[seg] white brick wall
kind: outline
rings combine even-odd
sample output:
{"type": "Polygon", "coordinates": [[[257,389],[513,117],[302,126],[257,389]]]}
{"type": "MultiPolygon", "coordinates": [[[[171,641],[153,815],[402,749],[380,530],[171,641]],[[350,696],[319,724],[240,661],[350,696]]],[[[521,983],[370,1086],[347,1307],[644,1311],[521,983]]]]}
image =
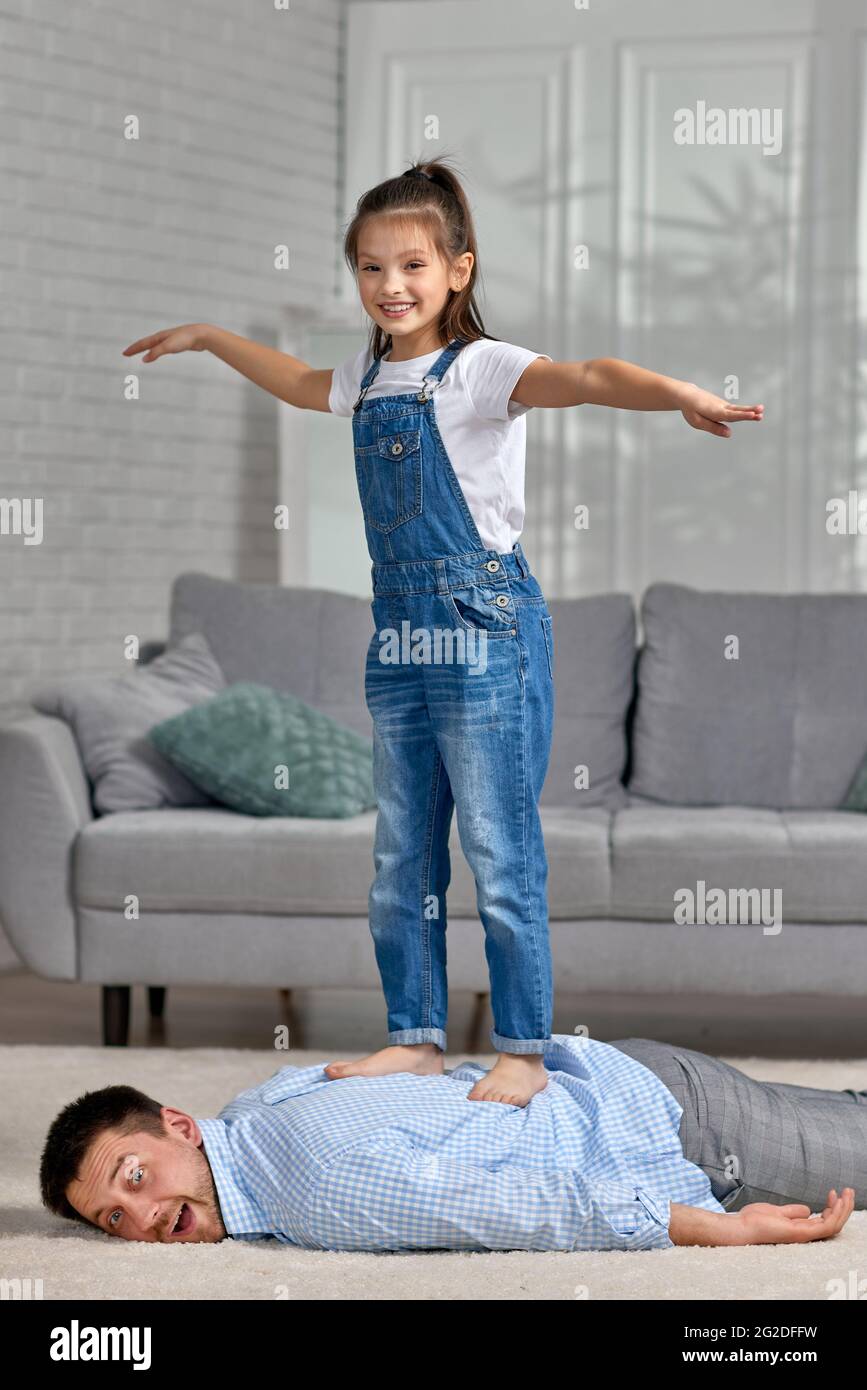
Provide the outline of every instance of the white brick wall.
{"type": "MultiPolygon", "coordinates": [[[[0,719],[26,703],[30,689],[65,673],[126,671],[120,643],[128,632],[146,639],[166,636],[170,588],[176,574],[191,569],[255,582],[278,579],[273,510],[276,493],[279,404],[209,354],[183,354],[147,364],[120,356],[122,348],[148,332],[184,322],[209,321],[276,346],[280,304],[332,291],[339,263],[338,202],[342,0],[291,0],[288,12],[275,11],[271,0],[17,0],[0,2],[0,497],[43,497],[43,538],[40,545],[24,545],[23,535],[0,535],[0,719]],[[141,400],[123,400],[124,376],[139,373],[141,400]],[[132,112],[141,120],[140,140],[123,139],[123,119],[132,112]],[[273,269],[273,247],[288,244],[290,271],[273,269]]],[[[14,955],[0,931],[0,969],[14,955]]]]}
{"type": "Polygon", "coordinates": [[[30,687],[68,671],[126,671],[120,645],[125,634],[164,637],[172,579],[190,568],[257,582],[277,579],[277,551],[271,516],[277,489],[277,402],[209,354],[183,354],[147,364],[120,356],[127,343],[161,327],[202,319],[275,344],[280,302],[331,292],[339,259],[337,208],[342,6],[339,0],[293,0],[285,13],[266,0],[75,0],[0,0],[0,293],[4,301],[0,339],[0,497],[43,497],[43,543],[26,546],[21,535],[0,535],[0,709],[22,704],[30,687]],[[123,139],[123,119],[134,112],[142,124],[138,142],[123,139]],[[141,400],[123,400],[124,376],[139,374],[141,400]],[[273,269],[273,246],[287,243],[291,269],[273,269]]]}

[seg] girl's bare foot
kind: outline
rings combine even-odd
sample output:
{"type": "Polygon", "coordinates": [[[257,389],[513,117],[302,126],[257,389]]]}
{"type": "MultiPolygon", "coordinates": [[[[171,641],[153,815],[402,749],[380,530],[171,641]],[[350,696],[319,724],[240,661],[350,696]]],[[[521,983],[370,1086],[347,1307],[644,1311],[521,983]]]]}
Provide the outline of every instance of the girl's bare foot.
{"type": "Polygon", "coordinates": [[[468,1094],[467,1099],[493,1101],[525,1106],[533,1096],[547,1085],[548,1073],[541,1054],[522,1054],[500,1053],[495,1065],[484,1077],[479,1080],[468,1094]]]}
{"type": "Polygon", "coordinates": [[[400,1072],[411,1072],[419,1075],[442,1074],[444,1069],[443,1052],[435,1043],[421,1043],[409,1045],[390,1045],[359,1060],[329,1063],[323,1068],[329,1079],[339,1079],[353,1075],[376,1076],[400,1072]]]}

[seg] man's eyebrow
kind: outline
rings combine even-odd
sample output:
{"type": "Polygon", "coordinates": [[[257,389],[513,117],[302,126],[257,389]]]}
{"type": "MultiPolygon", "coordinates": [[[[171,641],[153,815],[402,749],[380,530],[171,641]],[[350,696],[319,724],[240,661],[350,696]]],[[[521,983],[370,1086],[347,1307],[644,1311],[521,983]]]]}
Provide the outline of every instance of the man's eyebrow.
{"type": "MultiPolygon", "coordinates": [[[[398,253],[399,256],[418,255],[426,256],[430,253],[420,248],[412,248],[398,253]]],[[[365,251],[358,251],[359,259],[378,259],[373,254],[365,251]]]]}
{"type": "MultiPolygon", "coordinates": [[[[117,1161],[109,1179],[109,1185],[114,1182],[117,1173],[126,1155],[122,1154],[117,1161]]],[[[101,1225],[101,1218],[106,1208],[101,1208],[92,1219],[93,1223],[97,1225],[101,1225]]]]}

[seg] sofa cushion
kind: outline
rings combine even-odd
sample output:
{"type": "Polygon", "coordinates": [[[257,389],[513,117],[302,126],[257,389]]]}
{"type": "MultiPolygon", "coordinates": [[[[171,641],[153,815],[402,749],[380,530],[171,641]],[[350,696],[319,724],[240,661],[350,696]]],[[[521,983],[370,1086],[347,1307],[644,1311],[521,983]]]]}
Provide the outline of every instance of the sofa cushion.
{"type": "Polygon", "coordinates": [[[612,917],[673,921],[675,894],[686,888],[696,893],[701,879],[709,890],[766,890],[766,903],[773,910],[773,889],[780,889],[783,922],[825,922],[867,922],[867,817],[853,812],[814,810],[771,810],[741,806],[704,808],[631,805],[619,809],[614,815],[611,833],[612,917]]]}
{"type": "Polygon", "coordinates": [[[175,642],[192,630],[204,633],[229,684],[249,680],[295,696],[365,736],[372,737],[372,723],[364,697],[365,660],[374,625],[369,600],[320,589],[234,581],[190,571],[177,577],[171,590],[170,641],[175,642]]]}
{"type": "MultiPolygon", "coordinates": [[[[222,913],[288,913],[324,916],[345,915],[367,917],[369,888],[374,876],[373,850],[376,813],[372,810],[343,820],[251,817],[219,807],[132,813],[93,821],[79,834],[74,847],[74,897],[87,907],[117,909],[119,932],[130,928],[122,913],[129,893],[138,895],[142,917],[150,911],[192,911],[222,913]]],[[[541,813],[548,854],[550,917],[591,917],[607,910],[609,895],[608,836],[610,815],[602,809],[574,812],[550,807],[541,813]]],[[[461,851],[455,816],[450,835],[452,878],[447,897],[448,915],[478,920],[474,879],[461,851]]]]}
{"type": "Polygon", "coordinates": [[[226,682],[204,636],[192,631],[145,666],[136,666],[120,675],[85,675],[69,677],[36,690],[30,698],[37,711],[64,719],[74,732],[81,759],[91,783],[93,806],[101,814],[162,807],[211,805],[213,800],[164,757],[146,737],[151,726],[217,694],[226,682]]]}
{"type": "Polygon", "coordinates": [[[733,805],[778,808],[839,808],[867,747],[867,595],[767,595],[756,593],[701,592],[681,585],[662,583],[648,587],[641,608],[644,643],[638,665],[638,694],[633,731],[630,791],[674,805],[733,805]],[[739,639],[739,659],[727,659],[723,646],[732,635],[739,639]]]}
{"type": "MultiPolygon", "coordinates": [[[[372,737],[372,722],[365,702],[364,681],[367,650],[374,627],[370,600],[326,590],[237,582],[192,572],[177,576],[172,589],[170,634],[173,642],[192,630],[204,632],[229,683],[248,680],[289,692],[359,732],[372,737]]],[[[625,715],[633,694],[635,651],[635,613],[630,595],[603,594],[548,602],[553,619],[555,700],[553,741],[548,773],[540,803],[580,809],[621,805],[625,799],[620,777],[626,762],[625,715]],[[589,788],[575,789],[575,769],[581,764],[589,768],[589,788]]]]}
{"type": "Polygon", "coordinates": [[[303,816],[321,818],[344,818],[374,806],[372,741],[294,696],[253,682],[236,682],[213,698],[153,727],[148,736],[158,749],[196,785],[223,804],[242,813],[259,816],[303,816]]]}
{"type": "Polygon", "coordinates": [[[630,596],[623,594],[603,594],[574,599],[549,600],[554,642],[554,730],[548,771],[539,805],[558,805],[580,811],[595,807],[615,808],[626,801],[621,779],[627,756],[625,720],[634,689],[635,645],[635,612],[630,596]],[[576,768],[587,767],[590,786],[576,788],[576,768]]]}

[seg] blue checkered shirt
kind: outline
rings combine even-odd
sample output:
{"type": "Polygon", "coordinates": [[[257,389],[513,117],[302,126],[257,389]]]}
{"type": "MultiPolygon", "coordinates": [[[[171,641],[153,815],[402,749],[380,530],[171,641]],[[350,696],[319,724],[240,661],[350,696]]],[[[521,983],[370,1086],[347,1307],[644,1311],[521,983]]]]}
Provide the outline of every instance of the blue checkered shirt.
{"type": "Polygon", "coordinates": [[[589,1038],[555,1034],[543,1054],[549,1083],[523,1107],[495,1102],[467,1102],[466,1095],[486,1069],[467,1061],[443,1075],[327,1078],[321,1064],[301,1068],[287,1065],[262,1084],[241,1093],[214,1118],[198,1120],[228,1235],[239,1240],[269,1237],[308,1248],[363,1250],[461,1249],[468,1250],[556,1250],[669,1248],[673,1243],[668,1233],[671,1201],[723,1212],[703,1171],[684,1158],[678,1132],[682,1107],[654,1072],[612,1046],[589,1038]]]}

